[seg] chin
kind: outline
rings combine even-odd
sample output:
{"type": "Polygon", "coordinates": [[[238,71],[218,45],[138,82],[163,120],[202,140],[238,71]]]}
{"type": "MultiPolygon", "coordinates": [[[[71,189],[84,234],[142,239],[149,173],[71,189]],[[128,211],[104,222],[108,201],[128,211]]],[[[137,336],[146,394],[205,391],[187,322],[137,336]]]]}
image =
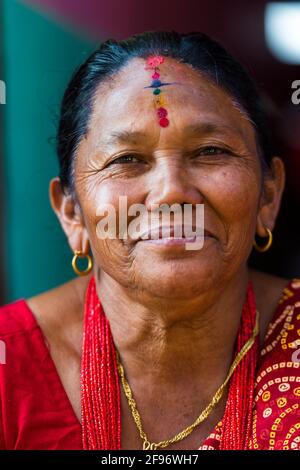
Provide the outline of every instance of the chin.
{"type": "Polygon", "coordinates": [[[155,266],[155,270],[153,270],[153,266],[145,265],[141,274],[134,279],[139,280],[137,287],[135,288],[147,291],[153,296],[168,299],[189,299],[209,290],[216,285],[217,280],[220,279],[220,274],[219,269],[211,264],[207,265],[198,263],[180,263],[176,262],[165,262],[155,266]]]}

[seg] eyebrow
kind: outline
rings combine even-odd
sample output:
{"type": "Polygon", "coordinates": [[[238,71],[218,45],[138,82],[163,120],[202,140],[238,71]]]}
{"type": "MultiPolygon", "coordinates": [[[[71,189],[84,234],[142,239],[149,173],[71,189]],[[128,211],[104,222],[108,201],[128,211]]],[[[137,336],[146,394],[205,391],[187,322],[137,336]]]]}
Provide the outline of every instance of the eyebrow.
{"type": "Polygon", "coordinates": [[[105,139],[104,145],[110,145],[126,143],[126,144],[130,143],[134,144],[138,141],[142,141],[143,139],[147,138],[148,134],[146,132],[138,131],[128,131],[125,130],[121,131],[115,131],[111,133],[110,137],[106,140],[105,139]]]}
{"type": "Polygon", "coordinates": [[[192,136],[197,136],[200,134],[211,134],[216,132],[229,133],[240,133],[237,129],[225,124],[222,124],[214,122],[206,122],[202,123],[192,123],[188,125],[184,128],[184,132],[192,136]]]}
{"type": "MultiPolygon", "coordinates": [[[[204,122],[202,123],[195,123],[189,124],[183,128],[182,133],[191,136],[189,137],[198,136],[204,134],[211,134],[216,132],[229,133],[233,133],[237,134],[237,129],[227,125],[210,122],[204,122]]],[[[112,132],[109,138],[105,140],[104,145],[129,144],[136,144],[137,142],[145,140],[149,135],[148,133],[141,131],[132,131],[123,130],[112,132]]]]}

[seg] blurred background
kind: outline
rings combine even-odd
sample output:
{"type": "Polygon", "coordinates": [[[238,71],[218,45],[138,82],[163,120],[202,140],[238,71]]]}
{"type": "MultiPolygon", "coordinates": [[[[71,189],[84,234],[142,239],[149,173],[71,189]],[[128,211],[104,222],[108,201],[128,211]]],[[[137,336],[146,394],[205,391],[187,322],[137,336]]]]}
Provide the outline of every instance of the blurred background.
{"type": "Polygon", "coordinates": [[[253,253],[250,263],[259,269],[286,277],[300,277],[300,240],[298,227],[300,216],[300,105],[292,104],[292,83],[300,78],[300,2],[269,2],[262,0],[237,1],[165,0],[146,2],[139,0],[0,0],[0,81],[2,93],[0,104],[0,304],[24,297],[28,297],[55,286],[73,277],[71,266],[72,254],[49,203],[48,192],[49,181],[58,171],[55,148],[55,139],[60,101],[70,75],[101,42],[111,37],[122,39],[130,35],[148,30],[177,30],[181,32],[200,30],[216,39],[244,64],[265,93],[267,106],[274,117],[272,129],[279,155],[284,159],[287,171],[287,185],[281,210],[274,233],[274,242],[270,251],[264,254],[253,253]]]}

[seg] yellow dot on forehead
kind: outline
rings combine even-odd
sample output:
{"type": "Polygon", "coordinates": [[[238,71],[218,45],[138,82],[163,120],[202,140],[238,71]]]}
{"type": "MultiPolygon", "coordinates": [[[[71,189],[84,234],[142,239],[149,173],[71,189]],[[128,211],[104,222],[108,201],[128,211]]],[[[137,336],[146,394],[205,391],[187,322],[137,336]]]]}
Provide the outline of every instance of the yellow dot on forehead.
{"type": "Polygon", "coordinates": [[[166,103],[166,101],[164,97],[162,96],[160,96],[156,98],[156,104],[159,106],[164,106],[166,103]]]}

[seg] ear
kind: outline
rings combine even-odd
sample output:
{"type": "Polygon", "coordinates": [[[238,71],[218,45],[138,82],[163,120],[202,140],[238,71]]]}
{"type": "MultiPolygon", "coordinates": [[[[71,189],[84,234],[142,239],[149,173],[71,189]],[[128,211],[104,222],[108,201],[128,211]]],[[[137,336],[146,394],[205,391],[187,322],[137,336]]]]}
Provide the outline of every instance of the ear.
{"type": "Polygon", "coordinates": [[[267,236],[266,227],[273,231],[280,206],[282,195],[285,185],[285,170],[283,161],[278,157],[273,157],[270,172],[263,177],[263,188],[260,206],[257,218],[256,233],[263,238],[267,236]]]}
{"type": "Polygon", "coordinates": [[[87,232],[82,215],[80,207],[78,202],[76,202],[74,196],[69,193],[65,193],[62,187],[61,182],[59,177],[55,177],[50,181],[49,190],[49,194],[51,205],[58,218],[63,229],[67,237],[69,245],[72,251],[81,251],[85,254],[88,254],[89,248],[89,241],[87,232]]]}

